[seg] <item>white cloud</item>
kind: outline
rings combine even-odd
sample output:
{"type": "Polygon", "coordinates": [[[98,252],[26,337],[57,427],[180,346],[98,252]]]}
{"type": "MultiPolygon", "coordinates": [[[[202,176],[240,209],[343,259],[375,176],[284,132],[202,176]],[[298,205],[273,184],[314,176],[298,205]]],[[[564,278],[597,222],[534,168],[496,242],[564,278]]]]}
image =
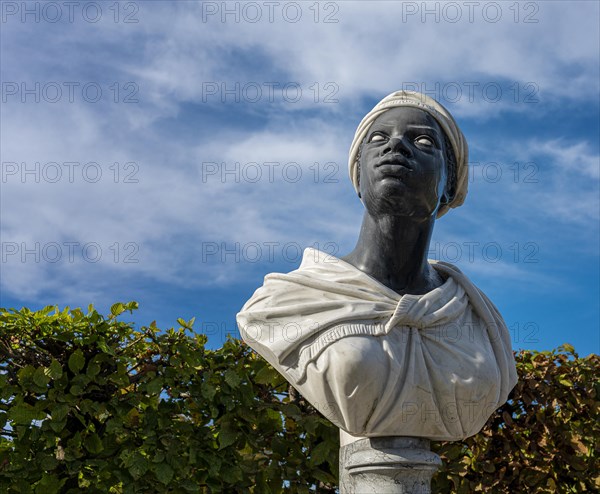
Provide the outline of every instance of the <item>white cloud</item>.
{"type": "Polygon", "coordinates": [[[541,155],[549,157],[556,166],[556,170],[561,176],[578,174],[585,178],[596,179],[600,178],[600,155],[592,151],[590,143],[586,141],[581,141],[569,144],[563,137],[546,141],[532,140],[527,147],[530,156],[541,155]]]}
{"type": "MultiPolygon", "coordinates": [[[[49,26],[7,24],[5,37],[14,51],[6,53],[5,67],[12,78],[78,75],[105,77],[109,74],[138,81],[145,100],[146,120],[138,111],[137,120],[151,124],[158,115],[174,116],[178,103],[203,101],[203,83],[212,82],[298,82],[309,97],[294,105],[281,105],[283,110],[291,111],[310,105],[314,92],[307,87],[315,83],[321,85],[321,97],[328,92],[322,87],[330,81],[339,87],[338,97],[346,109],[360,97],[385,94],[405,84],[415,83],[435,91],[434,81],[458,83],[464,93],[456,106],[458,114],[488,116],[502,110],[523,111],[528,107],[513,103],[515,92],[506,93],[498,104],[490,104],[482,99],[482,84],[507,81],[519,83],[520,92],[527,94],[525,83],[538,84],[540,98],[567,97],[582,101],[597,94],[598,3],[594,2],[532,2],[519,5],[517,22],[515,4],[493,3],[502,6],[498,22],[490,1],[474,7],[458,1],[463,16],[457,24],[445,20],[452,15],[442,2],[369,2],[368,8],[361,2],[335,2],[339,10],[330,18],[340,22],[324,24],[325,15],[332,12],[321,5],[320,22],[314,22],[314,6],[303,5],[302,18],[298,23],[284,22],[282,12],[277,10],[269,23],[266,7],[260,23],[246,22],[248,13],[236,22],[233,15],[226,16],[227,22],[221,23],[221,15],[209,15],[202,23],[202,12],[207,2],[148,2],[140,4],[139,23],[123,25],[107,22],[95,26],[81,22],[64,26],[59,35],[49,26]],[[45,41],[49,47],[69,52],[69,57],[50,56],[35,47],[39,39],[45,41]],[[467,101],[470,83],[481,83],[474,91],[475,102],[467,101]],[[94,65],[103,68],[101,72],[89,70],[89,52],[93,52],[94,65]],[[35,63],[26,67],[17,63],[23,53],[35,63]],[[266,71],[253,69],[255,61],[266,61],[266,71]],[[82,50],[69,48],[76,39],[82,50]],[[439,17],[425,13],[426,9],[438,11],[439,17]],[[473,8],[472,23],[469,19],[469,8],[473,8]]],[[[243,3],[231,2],[228,7],[242,9],[243,3]]],[[[212,2],[221,11],[224,2],[212,2]]]]}
{"type": "MultiPolygon", "coordinates": [[[[418,83],[435,91],[434,81],[457,82],[465,93],[457,109],[471,116],[476,108],[480,114],[494,113],[503,108],[522,111],[524,106],[512,104],[514,92],[495,105],[486,104],[481,95],[481,87],[475,90],[476,102],[467,104],[468,84],[504,81],[538,84],[542,98],[565,97],[584,99],[598,93],[598,81],[594,69],[597,65],[598,25],[598,4],[586,2],[572,3],[554,2],[534,3],[540,10],[534,13],[524,7],[516,23],[514,6],[502,5],[502,17],[497,23],[485,21],[496,16],[492,13],[475,12],[471,23],[467,16],[468,7],[460,2],[464,15],[459,23],[445,22],[443,14],[436,23],[433,16],[409,15],[402,21],[409,2],[370,2],[367,9],[362,2],[340,2],[335,23],[315,23],[306,8],[302,20],[295,24],[281,22],[254,24],[246,22],[221,24],[218,16],[211,16],[201,29],[191,27],[193,15],[175,23],[182,28],[174,35],[169,29],[169,51],[144,62],[171,75],[170,84],[181,89],[185,96],[199,100],[201,95],[200,77],[192,78],[199,65],[206,67],[211,81],[217,77],[244,82],[251,73],[244,67],[227,66],[214,59],[197,64],[200,43],[208,43],[216,57],[222,56],[228,49],[244,48],[246,56],[267,56],[269,62],[291,80],[307,84],[333,82],[340,87],[339,98],[345,105],[362,96],[382,95],[408,83],[418,83]],[[173,59],[181,70],[170,70],[173,59]],[[524,22],[528,13],[536,23],[524,22]]],[[[429,8],[445,9],[442,2],[430,2],[429,8]]],[[[413,2],[422,14],[424,2],[413,2]]],[[[163,23],[156,33],[164,33],[167,24],[163,23]]]]}
{"type": "MultiPolygon", "coordinates": [[[[206,264],[196,261],[204,242],[297,242],[304,245],[321,238],[349,246],[358,233],[361,209],[347,180],[345,158],[355,126],[365,110],[364,98],[376,99],[406,83],[458,82],[464,91],[468,82],[536,82],[542,103],[566,97],[581,102],[597,97],[597,4],[585,2],[565,9],[561,2],[539,3],[539,24],[511,22],[508,9],[500,22],[423,23],[414,16],[402,23],[402,2],[339,2],[338,23],[314,23],[308,3],[302,3],[304,17],[300,22],[222,23],[212,18],[201,22],[202,2],[140,2],[139,23],[126,25],[109,22],[62,25],[5,23],[2,32],[4,81],[97,81],[111,97],[110,84],[134,81],[139,87],[139,104],[69,102],[20,104],[16,96],[2,106],[2,162],[33,163],[98,162],[104,174],[100,183],[89,183],[78,176],[74,182],[23,183],[15,176],[2,184],[2,242],[98,242],[106,250],[116,242],[139,244],[139,264],[126,266],[103,259],[95,268],[85,261],[66,265],[64,279],[50,265],[16,262],[3,266],[2,290],[26,298],[49,292],[91,294],[84,279],[92,273],[105,281],[116,275],[146,276],[161,282],[180,283],[182,275],[192,283],[231,283],[240,267],[226,263],[206,264]],[[279,95],[271,102],[226,107],[232,114],[220,122],[206,117],[212,109],[221,107],[220,94],[203,102],[203,82],[297,83],[303,88],[303,98],[291,104],[279,95]],[[296,184],[275,173],[276,182],[221,179],[220,175],[202,178],[202,162],[247,164],[273,162],[298,162],[304,178],[296,184]],[[115,183],[110,165],[132,161],[139,164],[138,183],[115,183]],[[336,183],[323,183],[326,162],[337,163],[336,183]],[[324,104],[322,98],[337,86],[339,104],[324,104]],[[315,162],[319,164],[319,180],[314,180],[315,162]],[[247,129],[239,124],[238,119],[251,122],[247,129]],[[183,130],[165,134],[164,128],[183,130]],[[316,103],[314,85],[320,92],[316,103]]],[[[520,217],[524,208],[534,212],[534,222],[549,215],[586,222],[597,217],[597,190],[580,181],[598,179],[597,157],[587,142],[556,140],[530,142],[523,148],[533,156],[546,156],[551,164],[545,185],[529,192],[506,183],[472,192],[485,198],[489,208],[505,208],[507,216],[520,217]],[[567,170],[580,176],[575,182],[566,181],[567,170]]],[[[464,97],[452,108],[465,119],[530,110],[506,98],[494,106],[479,99],[470,104],[464,97]]],[[[472,225],[486,228],[486,210],[473,210],[472,225]]],[[[519,276],[519,271],[503,270],[505,276],[519,276]]]]}

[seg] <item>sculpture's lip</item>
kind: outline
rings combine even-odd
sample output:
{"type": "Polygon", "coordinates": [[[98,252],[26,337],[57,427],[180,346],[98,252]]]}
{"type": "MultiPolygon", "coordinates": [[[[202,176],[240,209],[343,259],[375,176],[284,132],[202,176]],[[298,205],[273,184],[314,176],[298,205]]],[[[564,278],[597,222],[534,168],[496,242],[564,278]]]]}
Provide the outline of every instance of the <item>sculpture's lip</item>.
{"type": "Polygon", "coordinates": [[[404,157],[398,156],[390,156],[385,158],[378,163],[377,162],[376,168],[386,165],[390,165],[396,167],[401,167],[412,171],[412,167],[408,163],[404,157]]]}

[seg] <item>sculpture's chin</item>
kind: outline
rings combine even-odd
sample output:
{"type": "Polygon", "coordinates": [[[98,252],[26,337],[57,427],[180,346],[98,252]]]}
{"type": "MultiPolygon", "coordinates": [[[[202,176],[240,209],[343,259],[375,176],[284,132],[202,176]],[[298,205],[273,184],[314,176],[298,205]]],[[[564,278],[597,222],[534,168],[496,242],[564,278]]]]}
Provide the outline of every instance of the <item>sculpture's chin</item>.
{"type": "Polygon", "coordinates": [[[428,219],[436,216],[439,205],[439,200],[435,197],[414,197],[411,191],[402,184],[401,188],[395,185],[386,187],[382,187],[379,195],[375,196],[371,195],[364,196],[362,201],[367,213],[373,217],[387,216],[404,217],[414,219],[428,219]]]}

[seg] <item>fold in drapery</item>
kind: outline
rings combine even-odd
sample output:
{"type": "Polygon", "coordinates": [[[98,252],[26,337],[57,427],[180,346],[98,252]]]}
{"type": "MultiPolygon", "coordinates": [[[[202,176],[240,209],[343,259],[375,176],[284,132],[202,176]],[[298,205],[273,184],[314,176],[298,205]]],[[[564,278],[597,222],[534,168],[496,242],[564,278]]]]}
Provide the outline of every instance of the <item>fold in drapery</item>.
{"type": "Polygon", "coordinates": [[[459,439],[477,433],[494,409],[504,403],[516,380],[516,371],[508,331],[496,308],[457,268],[447,263],[429,261],[445,280],[441,286],[423,295],[400,295],[348,263],[315,249],[305,249],[302,266],[288,274],[275,273],[267,275],[263,286],[256,291],[236,317],[244,340],[285,376],[313,405],[344,430],[354,435],[410,435],[442,440],[459,439]]]}

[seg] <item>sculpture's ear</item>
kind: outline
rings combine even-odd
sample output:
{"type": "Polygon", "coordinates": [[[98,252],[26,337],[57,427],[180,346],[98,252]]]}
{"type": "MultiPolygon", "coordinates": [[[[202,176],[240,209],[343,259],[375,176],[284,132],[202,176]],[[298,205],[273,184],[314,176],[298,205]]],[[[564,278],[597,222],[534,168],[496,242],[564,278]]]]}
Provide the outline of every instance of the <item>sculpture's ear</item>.
{"type": "Polygon", "coordinates": [[[456,159],[450,143],[446,135],[444,135],[445,160],[446,168],[446,183],[440,201],[444,205],[449,205],[454,199],[456,195],[456,180],[454,179],[456,175],[456,159]]]}
{"type": "Polygon", "coordinates": [[[356,161],[357,165],[357,182],[358,196],[361,200],[360,185],[361,168],[360,164],[363,146],[366,140],[366,137],[361,143],[358,150],[357,155],[356,161]]]}
{"type": "Polygon", "coordinates": [[[447,182],[446,185],[442,194],[440,201],[441,204],[446,205],[450,204],[454,199],[456,194],[454,186],[453,186],[447,182]]]}

